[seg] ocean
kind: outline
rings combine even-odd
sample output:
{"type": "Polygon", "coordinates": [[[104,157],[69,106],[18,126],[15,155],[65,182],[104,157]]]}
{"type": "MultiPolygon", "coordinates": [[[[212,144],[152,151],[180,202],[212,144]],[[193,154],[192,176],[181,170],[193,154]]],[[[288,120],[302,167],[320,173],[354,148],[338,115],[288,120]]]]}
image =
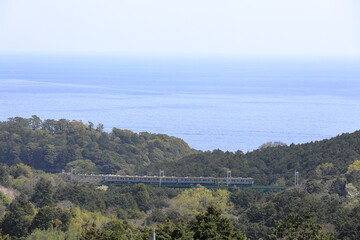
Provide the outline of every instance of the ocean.
{"type": "Polygon", "coordinates": [[[0,59],[0,122],[14,116],[27,117],[37,115],[43,119],[58,119],[63,118],[105,124],[105,131],[110,131],[113,127],[140,132],[162,133],[182,138],[193,148],[203,150],[220,149],[226,151],[250,151],[269,141],[280,141],[287,144],[308,142],[333,137],[345,132],[351,132],[360,129],[360,61],[353,60],[297,59],[197,58],[88,56],[40,56],[2,55],[0,59]]]}

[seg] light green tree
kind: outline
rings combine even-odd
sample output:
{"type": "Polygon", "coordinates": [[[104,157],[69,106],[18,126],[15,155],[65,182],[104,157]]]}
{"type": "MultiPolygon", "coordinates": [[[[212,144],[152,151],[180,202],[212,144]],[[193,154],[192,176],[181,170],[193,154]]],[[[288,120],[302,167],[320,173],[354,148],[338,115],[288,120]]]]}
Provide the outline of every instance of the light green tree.
{"type": "Polygon", "coordinates": [[[335,174],[335,170],[334,165],[333,163],[325,163],[318,165],[315,170],[318,176],[321,177],[323,176],[335,174]]]}
{"type": "Polygon", "coordinates": [[[348,174],[355,171],[360,171],[360,160],[355,160],[353,163],[348,166],[348,170],[347,172],[348,174]]]}
{"type": "Polygon", "coordinates": [[[197,186],[199,187],[186,190],[170,201],[171,205],[172,205],[173,209],[180,213],[183,217],[187,218],[191,218],[203,212],[210,206],[216,206],[222,211],[226,211],[230,210],[233,206],[229,201],[229,192],[223,189],[213,190],[209,190],[202,186],[197,186]]]}

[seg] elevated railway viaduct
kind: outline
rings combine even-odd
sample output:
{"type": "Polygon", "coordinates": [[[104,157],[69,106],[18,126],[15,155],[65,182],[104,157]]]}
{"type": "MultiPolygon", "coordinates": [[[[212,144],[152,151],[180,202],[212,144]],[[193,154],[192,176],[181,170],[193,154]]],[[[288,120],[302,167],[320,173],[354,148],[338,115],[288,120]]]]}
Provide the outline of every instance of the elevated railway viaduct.
{"type": "Polygon", "coordinates": [[[237,187],[243,189],[257,189],[265,191],[272,191],[281,190],[285,187],[277,187],[255,186],[254,183],[254,179],[250,177],[231,177],[231,171],[227,171],[227,177],[220,178],[214,177],[178,177],[170,176],[172,177],[164,176],[164,171],[160,171],[160,176],[139,176],[117,175],[91,174],[75,174],[72,170],[71,173],[62,173],[63,178],[72,181],[80,183],[88,184],[105,185],[129,185],[142,183],[145,184],[162,187],[183,188],[190,188],[195,187],[199,185],[204,186],[208,188],[216,188],[220,187],[229,188],[237,187]]]}

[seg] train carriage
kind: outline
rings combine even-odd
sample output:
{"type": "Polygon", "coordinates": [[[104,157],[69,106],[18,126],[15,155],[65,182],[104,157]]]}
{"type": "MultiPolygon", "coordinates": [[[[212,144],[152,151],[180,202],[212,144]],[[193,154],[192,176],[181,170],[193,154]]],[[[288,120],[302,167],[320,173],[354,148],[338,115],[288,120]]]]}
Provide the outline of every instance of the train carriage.
{"type": "Polygon", "coordinates": [[[225,178],[205,177],[181,177],[149,176],[139,176],[117,175],[111,175],[77,174],[65,174],[65,178],[70,180],[79,182],[84,183],[94,184],[117,185],[132,184],[141,183],[153,185],[166,186],[190,186],[194,185],[215,186],[250,186],[254,184],[254,179],[249,177],[244,178],[238,177],[233,177],[229,176],[225,178]]]}

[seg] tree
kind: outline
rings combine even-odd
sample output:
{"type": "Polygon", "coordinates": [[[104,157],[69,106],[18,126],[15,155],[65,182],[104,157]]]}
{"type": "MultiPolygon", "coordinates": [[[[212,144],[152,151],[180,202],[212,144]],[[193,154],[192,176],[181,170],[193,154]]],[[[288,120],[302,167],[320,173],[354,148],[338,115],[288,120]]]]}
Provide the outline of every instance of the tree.
{"type": "Polygon", "coordinates": [[[52,206],[54,203],[54,197],[53,199],[54,192],[53,187],[50,180],[44,178],[40,178],[35,187],[35,192],[31,200],[35,203],[37,207],[52,206]]]}
{"type": "Polygon", "coordinates": [[[104,128],[104,125],[102,124],[97,124],[96,129],[96,131],[103,132],[104,128]]]}
{"type": "Polygon", "coordinates": [[[323,177],[328,175],[332,175],[336,174],[336,169],[335,171],[334,164],[332,163],[322,163],[324,164],[320,164],[316,167],[315,171],[316,173],[319,177],[323,177]]]}
{"type": "Polygon", "coordinates": [[[189,230],[187,226],[184,222],[180,222],[176,224],[172,223],[174,222],[167,221],[165,224],[159,225],[157,229],[156,230],[156,238],[159,240],[192,240],[193,238],[193,232],[189,230]]]}
{"type": "Polygon", "coordinates": [[[1,227],[4,234],[8,234],[15,237],[22,237],[26,236],[29,232],[29,228],[31,224],[31,219],[34,212],[32,205],[28,202],[21,196],[19,198],[11,203],[9,207],[9,212],[6,213],[2,222],[1,223],[1,227]]]}
{"type": "Polygon", "coordinates": [[[5,236],[0,235],[0,240],[10,240],[10,236],[9,235],[5,235],[5,236]]]}
{"type": "Polygon", "coordinates": [[[96,165],[91,160],[85,159],[87,160],[78,160],[67,163],[66,167],[65,169],[69,171],[72,168],[76,168],[76,172],[79,173],[86,173],[84,174],[96,173],[97,171],[96,165]]]}
{"type": "Polygon", "coordinates": [[[273,233],[270,237],[271,240],[314,240],[333,240],[334,238],[333,234],[324,233],[321,226],[316,223],[315,219],[310,216],[310,214],[289,213],[283,220],[277,221],[273,229],[273,233]]]}
{"type": "Polygon", "coordinates": [[[94,125],[95,127],[94,123],[93,123],[90,121],[88,121],[88,128],[90,131],[94,130],[94,125]]]}
{"type": "Polygon", "coordinates": [[[246,240],[246,237],[240,233],[234,231],[233,227],[230,222],[228,218],[221,217],[221,211],[213,206],[208,207],[206,212],[201,214],[197,215],[195,220],[190,223],[190,228],[194,233],[193,239],[198,240],[246,240]]]}
{"type": "Polygon", "coordinates": [[[185,190],[175,198],[170,201],[175,209],[186,218],[192,217],[200,213],[205,211],[208,207],[212,205],[216,206],[223,211],[231,210],[232,206],[229,202],[229,193],[227,190],[219,189],[215,191],[210,190],[200,185],[198,188],[189,189],[185,190]]]}
{"type": "Polygon", "coordinates": [[[128,222],[120,220],[115,220],[117,221],[112,221],[108,223],[106,223],[103,227],[103,238],[101,239],[112,240],[127,240],[140,239],[137,237],[137,233],[136,233],[128,222]]]}
{"type": "Polygon", "coordinates": [[[151,201],[150,196],[147,186],[144,184],[138,184],[132,188],[132,192],[134,199],[136,202],[138,206],[138,208],[142,211],[146,211],[150,209],[152,205],[150,199],[151,201]]]}
{"type": "Polygon", "coordinates": [[[90,211],[105,211],[105,205],[103,197],[104,195],[104,191],[95,188],[95,186],[87,186],[79,184],[68,184],[58,188],[55,195],[57,200],[62,201],[67,200],[82,207],[83,208],[90,211]]]}
{"type": "Polygon", "coordinates": [[[287,146],[287,144],[279,141],[271,142],[272,141],[268,142],[267,142],[261,145],[260,145],[258,149],[262,150],[270,147],[286,146],[287,146]]]}
{"type": "Polygon", "coordinates": [[[339,209],[336,213],[335,218],[335,222],[337,226],[338,235],[338,239],[360,239],[360,206],[358,206],[352,209],[345,208],[341,209],[339,209]]]}
{"type": "Polygon", "coordinates": [[[97,228],[95,224],[92,224],[92,226],[84,229],[80,237],[80,240],[126,240],[149,239],[147,238],[141,238],[139,234],[135,231],[134,232],[132,228],[127,222],[116,220],[118,221],[113,221],[106,224],[101,228],[97,228]]]}
{"type": "Polygon", "coordinates": [[[70,211],[55,207],[47,207],[49,206],[41,208],[34,218],[31,225],[31,229],[33,230],[37,228],[41,230],[45,230],[51,228],[59,229],[62,231],[67,231],[70,223],[71,215],[70,211]]]}
{"type": "Polygon", "coordinates": [[[33,174],[31,167],[28,166],[22,163],[21,163],[19,164],[18,164],[11,166],[10,170],[10,174],[15,178],[17,178],[21,176],[27,177],[28,178],[32,176],[33,174]]]}
{"type": "Polygon", "coordinates": [[[32,116],[29,120],[29,124],[32,130],[40,129],[42,124],[42,120],[37,116],[36,115],[32,115],[32,116]]]}
{"type": "Polygon", "coordinates": [[[6,169],[5,166],[1,165],[0,166],[0,185],[2,185],[6,187],[7,185],[8,187],[9,181],[9,175],[7,167],[6,169]]]}
{"type": "Polygon", "coordinates": [[[237,189],[230,194],[230,201],[234,204],[236,208],[241,209],[245,209],[250,207],[252,203],[256,203],[255,202],[262,197],[262,193],[259,191],[250,189],[242,190],[241,190],[237,188],[237,189]]]}
{"type": "Polygon", "coordinates": [[[103,233],[103,231],[98,228],[97,228],[95,224],[94,224],[90,227],[84,228],[79,239],[80,240],[98,240],[102,239],[103,233]]]}
{"type": "Polygon", "coordinates": [[[355,160],[353,163],[348,166],[348,170],[347,173],[350,173],[356,171],[360,171],[360,160],[355,160]]]}

